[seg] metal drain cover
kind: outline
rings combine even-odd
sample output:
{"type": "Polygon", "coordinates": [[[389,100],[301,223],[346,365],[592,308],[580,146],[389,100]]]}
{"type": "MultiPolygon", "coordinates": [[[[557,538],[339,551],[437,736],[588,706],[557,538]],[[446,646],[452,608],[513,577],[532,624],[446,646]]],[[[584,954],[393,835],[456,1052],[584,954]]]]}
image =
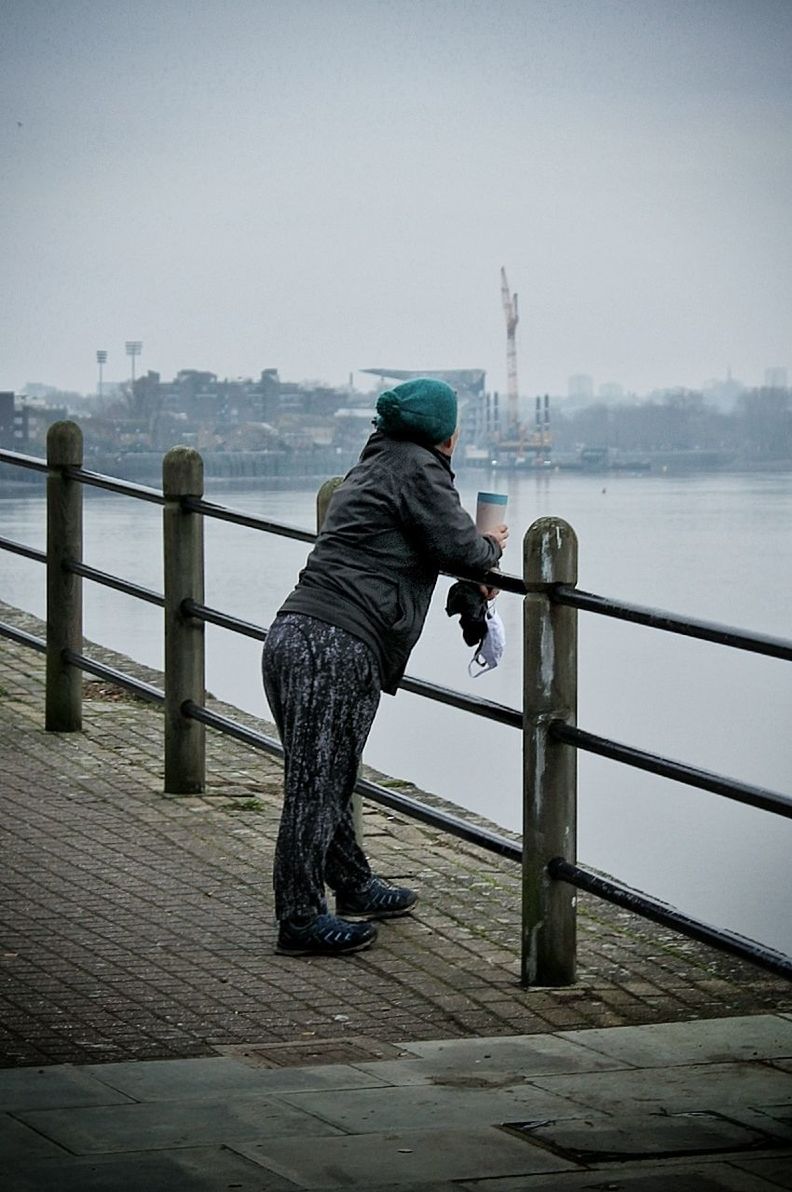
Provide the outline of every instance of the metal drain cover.
{"type": "Polygon", "coordinates": [[[214,1047],[215,1051],[244,1061],[253,1066],[268,1068],[301,1067],[334,1064],[351,1064],[397,1058],[404,1054],[398,1047],[365,1037],[316,1039],[279,1043],[254,1043],[214,1047]]]}
{"type": "Polygon", "coordinates": [[[598,1117],[502,1123],[503,1129],[577,1163],[650,1159],[679,1156],[751,1151],[781,1145],[781,1139],[709,1111],[667,1114],[642,1114],[616,1120],[598,1117]]]}

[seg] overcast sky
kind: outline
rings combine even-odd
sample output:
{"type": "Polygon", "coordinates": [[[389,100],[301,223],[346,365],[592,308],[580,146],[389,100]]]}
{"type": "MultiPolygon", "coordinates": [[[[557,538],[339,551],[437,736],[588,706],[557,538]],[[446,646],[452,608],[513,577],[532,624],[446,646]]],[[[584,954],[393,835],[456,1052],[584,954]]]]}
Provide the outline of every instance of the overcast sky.
{"type": "Polygon", "coordinates": [[[521,394],[564,393],[569,375],[580,372],[639,391],[678,384],[695,387],[730,368],[748,384],[761,384],[766,366],[792,364],[792,1],[783,0],[130,0],[0,0],[1,178],[0,389],[20,389],[28,379],[91,392],[96,386],[96,349],[109,351],[106,379],[128,376],[124,340],[143,340],[141,367],[172,377],[181,368],[202,368],[233,378],[276,366],[284,378],[342,382],[361,367],[486,368],[490,387],[505,389],[505,333],[498,274],[502,264],[519,296],[518,361],[521,394]]]}

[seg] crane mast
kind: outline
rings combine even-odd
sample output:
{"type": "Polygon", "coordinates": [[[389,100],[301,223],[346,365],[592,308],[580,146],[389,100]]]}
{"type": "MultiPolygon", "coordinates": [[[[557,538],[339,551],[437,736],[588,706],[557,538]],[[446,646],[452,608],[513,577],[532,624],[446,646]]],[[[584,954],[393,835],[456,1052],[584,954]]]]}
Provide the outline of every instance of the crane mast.
{"type": "Polygon", "coordinates": [[[516,328],[519,321],[517,293],[511,295],[504,266],[501,270],[501,288],[503,307],[506,321],[507,339],[507,385],[508,407],[508,425],[510,434],[516,436],[519,426],[516,339],[516,328]]]}

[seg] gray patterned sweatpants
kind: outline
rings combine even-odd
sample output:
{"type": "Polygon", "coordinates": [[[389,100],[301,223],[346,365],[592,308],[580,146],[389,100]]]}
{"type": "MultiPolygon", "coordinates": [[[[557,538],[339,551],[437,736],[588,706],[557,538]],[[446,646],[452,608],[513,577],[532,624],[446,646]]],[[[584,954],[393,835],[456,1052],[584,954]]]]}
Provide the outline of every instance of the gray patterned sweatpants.
{"type": "Polygon", "coordinates": [[[306,615],[287,613],[276,617],[268,633],[261,658],[265,692],[285,750],[284,799],[274,863],[275,912],[278,919],[326,912],[325,884],[334,890],[360,888],[371,875],[369,864],[355,837],[351,801],[359,763],[380,699],[380,680],[375,657],[362,641],[343,630],[306,615]]]}

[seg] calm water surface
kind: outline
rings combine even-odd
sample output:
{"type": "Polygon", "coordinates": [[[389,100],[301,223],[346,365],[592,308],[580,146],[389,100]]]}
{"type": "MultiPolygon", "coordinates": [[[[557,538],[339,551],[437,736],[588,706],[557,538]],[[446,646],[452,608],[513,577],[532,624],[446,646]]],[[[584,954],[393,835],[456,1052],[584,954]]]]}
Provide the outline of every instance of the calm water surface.
{"type": "MultiPolygon", "coordinates": [[[[520,573],[522,533],[537,516],[560,515],[574,526],[580,541],[580,586],[588,591],[790,638],[789,590],[792,577],[792,475],[745,474],[684,477],[585,476],[567,472],[514,477],[468,474],[457,478],[464,502],[472,510],[479,486],[508,492],[512,535],[502,568],[520,573]]],[[[792,793],[792,665],[580,613],[580,727],[772,790],[792,793]]],[[[579,852],[581,860],[704,919],[792,952],[789,873],[792,838],[791,822],[595,757],[580,755],[579,852]]],[[[520,733],[406,694],[383,700],[366,754],[369,763],[513,828],[520,826],[520,733]]],[[[303,564],[307,546],[209,520],[206,527],[207,603],[261,624],[268,624],[303,564]]],[[[521,688],[521,610],[519,598],[502,593],[497,602],[507,630],[507,651],[499,670],[474,680],[466,673],[470,652],[443,607],[449,582],[441,579],[422,639],[412,656],[409,673],[518,708],[521,688]]],[[[161,591],[160,512],[155,506],[89,490],[86,497],[85,560],[91,564],[161,591]]],[[[85,635],[155,667],[162,667],[161,612],[128,597],[85,583],[85,635]]],[[[260,683],[258,644],[207,625],[207,684],[212,693],[254,714],[268,715],[260,683]]],[[[207,494],[212,501],[313,529],[314,491],[277,492],[217,484],[207,494]]],[[[0,598],[42,616],[44,610],[43,567],[3,553],[0,557],[0,598]]],[[[0,518],[5,536],[44,547],[44,497],[35,489],[30,496],[0,500],[0,518]]]]}

